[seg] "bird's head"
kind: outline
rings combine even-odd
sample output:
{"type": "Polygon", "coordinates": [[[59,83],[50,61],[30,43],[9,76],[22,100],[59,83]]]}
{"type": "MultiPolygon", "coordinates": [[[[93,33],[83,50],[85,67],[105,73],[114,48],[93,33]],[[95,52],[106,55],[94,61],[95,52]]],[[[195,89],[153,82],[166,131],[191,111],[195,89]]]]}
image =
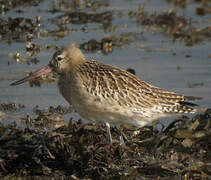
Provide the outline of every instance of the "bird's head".
{"type": "Polygon", "coordinates": [[[85,61],[85,57],[84,56],[78,47],[73,43],[67,48],[64,48],[59,50],[55,52],[51,60],[50,61],[48,66],[52,69],[52,71],[58,74],[63,74],[67,73],[71,70],[74,69],[83,62],[85,61]]]}
{"type": "Polygon", "coordinates": [[[86,59],[83,54],[77,46],[73,43],[72,42],[68,48],[64,48],[57,51],[54,54],[48,65],[34,72],[22,79],[14,82],[10,85],[18,85],[24,83],[24,82],[32,80],[32,79],[40,77],[40,76],[48,74],[52,72],[58,74],[58,75],[67,74],[71,71],[75,69],[82,63],[86,61],[86,59]]]}

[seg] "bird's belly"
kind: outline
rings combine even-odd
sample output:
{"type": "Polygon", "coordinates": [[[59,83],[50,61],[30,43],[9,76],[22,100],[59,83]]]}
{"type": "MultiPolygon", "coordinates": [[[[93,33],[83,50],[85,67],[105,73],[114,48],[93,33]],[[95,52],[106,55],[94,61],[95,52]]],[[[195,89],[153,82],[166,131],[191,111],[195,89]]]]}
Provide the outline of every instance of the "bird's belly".
{"type": "Polygon", "coordinates": [[[102,123],[107,122],[114,125],[121,125],[130,124],[139,127],[145,126],[147,124],[153,121],[155,119],[147,117],[143,114],[137,114],[132,111],[129,107],[123,107],[118,105],[118,103],[114,102],[112,103],[104,99],[96,98],[89,94],[90,95],[82,98],[83,99],[74,98],[72,99],[72,103],[73,107],[77,112],[79,114],[83,117],[92,122],[98,123],[102,123]]]}
{"type": "Polygon", "coordinates": [[[141,127],[153,121],[154,119],[146,116],[145,114],[139,113],[134,113],[133,108],[132,108],[125,106],[120,106],[115,100],[111,101],[111,99],[106,99],[99,96],[94,95],[86,91],[83,87],[79,86],[70,85],[70,83],[59,83],[63,85],[59,85],[59,89],[61,93],[68,102],[69,104],[73,106],[74,110],[80,115],[88,120],[92,122],[99,123],[107,122],[112,124],[114,125],[127,124],[131,124],[136,126],[141,127]]]}
{"type": "Polygon", "coordinates": [[[72,101],[73,106],[76,111],[83,117],[89,120],[90,121],[97,123],[107,122],[114,123],[118,123],[122,118],[123,117],[122,114],[127,115],[125,114],[129,114],[127,112],[123,113],[123,110],[117,106],[113,105],[115,104],[110,104],[105,100],[101,100],[101,99],[97,97],[94,97],[91,95],[87,96],[85,96],[79,100],[77,97],[73,98],[72,101]]]}

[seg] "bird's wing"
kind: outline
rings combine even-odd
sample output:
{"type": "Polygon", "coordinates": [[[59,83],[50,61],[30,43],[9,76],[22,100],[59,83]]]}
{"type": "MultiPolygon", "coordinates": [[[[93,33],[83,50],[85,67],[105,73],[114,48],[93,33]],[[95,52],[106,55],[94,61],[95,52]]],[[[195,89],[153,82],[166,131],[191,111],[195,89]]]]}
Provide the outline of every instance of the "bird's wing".
{"type": "Polygon", "coordinates": [[[120,68],[108,65],[102,64],[96,61],[87,61],[81,69],[82,73],[86,79],[85,83],[86,83],[87,90],[91,93],[96,93],[102,97],[117,103],[122,106],[137,108],[142,108],[146,109],[150,108],[159,107],[159,108],[163,107],[164,109],[159,111],[173,112],[177,112],[179,108],[183,108],[185,112],[186,111],[191,111],[192,108],[188,109],[189,107],[197,105],[192,103],[186,102],[190,100],[201,99],[197,97],[185,96],[166,90],[159,88],[148,83],[129,72],[120,68]]]}

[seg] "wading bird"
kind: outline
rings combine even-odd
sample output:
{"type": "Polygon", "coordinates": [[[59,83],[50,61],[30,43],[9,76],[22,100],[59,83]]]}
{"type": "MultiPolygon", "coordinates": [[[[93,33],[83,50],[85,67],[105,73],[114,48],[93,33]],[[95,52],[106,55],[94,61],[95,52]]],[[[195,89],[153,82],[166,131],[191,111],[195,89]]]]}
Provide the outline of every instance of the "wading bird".
{"type": "Polygon", "coordinates": [[[138,127],[142,127],[157,119],[176,113],[193,113],[198,111],[192,107],[197,105],[189,102],[187,102],[201,98],[181,95],[171,91],[165,90],[150,84],[139,78],[133,74],[121,68],[105,64],[92,60],[87,59],[76,45],[72,43],[69,47],[59,50],[55,53],[47,66],[37,71],[26,77],[11,84],[12,85],[17,85],[43,75],[53,72],[58,75],[58,86],[60,92],[69,104],[73,106],[77,113],[88,120],[95,123],[105,123],[108,135],[109,142],[112,143],[112,139],[110,131],[110,124],[116,126],[130,124],[138,127]]]}

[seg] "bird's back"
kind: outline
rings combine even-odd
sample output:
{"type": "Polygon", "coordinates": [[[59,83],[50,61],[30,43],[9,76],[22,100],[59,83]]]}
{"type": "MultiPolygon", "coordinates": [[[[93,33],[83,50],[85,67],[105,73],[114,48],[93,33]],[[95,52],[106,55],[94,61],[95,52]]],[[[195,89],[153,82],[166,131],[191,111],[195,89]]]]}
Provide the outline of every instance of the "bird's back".
{"type": "Polygon", "coordinates": [[[196,111],[191,107],[196,105],[185,101],[197,99],[193,97],[180,95],[170,91],[161,89],[144,81],[127,71],[120,68],[89,60],[85,62],[74,71],[70,72],[70,80],[66,87],[61,88],[71,89],[71,92],[62,92],[63,96],[72,104],[75,105],[75,109],[83,116],[88,119],[94,121],[111,121],[117,121],[116,118],[121,118],[125,121],[136,119],[146,119],[151,121],[160,117],[164,116],[169,113],[192,113],[196,111]]]}

